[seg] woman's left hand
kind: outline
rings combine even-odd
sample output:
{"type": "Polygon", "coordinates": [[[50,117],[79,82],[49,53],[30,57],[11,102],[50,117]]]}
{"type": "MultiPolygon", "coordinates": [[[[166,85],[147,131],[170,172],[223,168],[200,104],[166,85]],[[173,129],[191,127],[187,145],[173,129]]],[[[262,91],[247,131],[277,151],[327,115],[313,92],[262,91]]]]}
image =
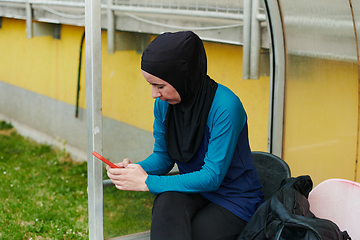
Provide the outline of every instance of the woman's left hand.
{"type": "Polygon", "coordinates": [[[147,178],[148,175],[139,164],[130,164],[123,168],[111,168],[107,165],[107,174],[116,187],[117,188],[121,190],[132,191],[149,191],[149,190],[145,182],[147,178]]]}

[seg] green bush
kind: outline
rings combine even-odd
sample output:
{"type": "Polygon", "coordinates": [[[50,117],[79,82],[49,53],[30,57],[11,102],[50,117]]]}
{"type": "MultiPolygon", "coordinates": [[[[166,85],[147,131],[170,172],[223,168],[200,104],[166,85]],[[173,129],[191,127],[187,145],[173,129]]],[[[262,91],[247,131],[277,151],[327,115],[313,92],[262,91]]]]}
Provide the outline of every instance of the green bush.
{"type": "Polygon", "coordinates": [[[4,121],[0,121],[0,130],[6,130],[14,128],[13,127],[11,123],[7,123],[4,121]]]}

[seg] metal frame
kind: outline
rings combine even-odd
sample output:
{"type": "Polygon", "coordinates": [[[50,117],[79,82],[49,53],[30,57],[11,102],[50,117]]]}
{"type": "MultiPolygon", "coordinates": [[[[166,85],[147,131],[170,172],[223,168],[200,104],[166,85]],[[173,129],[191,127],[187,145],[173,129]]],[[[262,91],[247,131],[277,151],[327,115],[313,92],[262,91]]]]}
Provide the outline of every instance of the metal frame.
{"type": "Polygon", "coordinates": [[[258,17],[260,14],[259,9],[260,5],[259,0],[252,0],[251,13],[251,36],[250,57],[250,79],[259,79],[260,58],[261,36],[261,23],[258,17]]]}
{"type": "Polygon", "coordinates": [[[243,79],[249,79],[250,77],[250,56],[251,30],[251,0],[244,0],[244,8],[243,29],[243,79]]]}
{"type": "Polygon", "coordinates": [[[101,57],[101,4],[100,0],[86,0],[85,11],[85,21],[86,65],[86,78],[87,132],[87,141],[88,177],[88,201],[89,223],[89,240],[100,240],[104,239],[103,232],[103,184],[102,180],[103,166],[101,161],[96,160],[92,153],[94,150],[102,155],[102,102],[101,57]]]}
{"type": "Polygon", "coordinates": [[[285,70],[286,72],[285,59],[286,54],[285,51],[285,38],[283,29],[282,16],[280,6],[277,0],[264,0],[266,8],[271,45],[270,46],[271,57],[270,90],[270,98],[269,115],[268,152],[272,153],[282,158],[283,140],[284,107],[285,87],[285,70]]]}
{"type": "Polygon", "coordinates": [[[260,71],[260,60],[261,38],[261,22],[267,21],[265,15],[260,13],[260,0],[244,0],[243,28],[243,79],[259,79],[260,71]]]}
{"type": "Polygon", "coordinates": [[[107,0],[108,5],[107,8],[107,25],[108,23],[107,30],[107,34],[108,52],[109,54],[113,54],[115,51],[115,20],[114,11],[111,9],[113,4],[113,0],[107,0]]]}
{"type": "Polygon", "coordinates": [[[33,33],[31,32],[33,32],[32,25],[32,7],[30,1],[26,1],[25,5],[26,9],[26,29],[27,37],[28,39],[32,38],[33,33]]]}

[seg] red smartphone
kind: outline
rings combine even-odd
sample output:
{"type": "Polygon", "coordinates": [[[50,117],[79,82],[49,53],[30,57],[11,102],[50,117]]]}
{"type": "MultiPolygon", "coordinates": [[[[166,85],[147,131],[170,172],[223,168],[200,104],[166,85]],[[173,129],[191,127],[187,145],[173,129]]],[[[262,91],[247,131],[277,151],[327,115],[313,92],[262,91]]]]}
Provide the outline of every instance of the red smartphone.
{"type": "Polygon", "coordinates": [[[93,150],[92,154],[99,159],[110,166],[112,168],[120,168],[114,164],[96,152],[94,151],[93,150]]]}

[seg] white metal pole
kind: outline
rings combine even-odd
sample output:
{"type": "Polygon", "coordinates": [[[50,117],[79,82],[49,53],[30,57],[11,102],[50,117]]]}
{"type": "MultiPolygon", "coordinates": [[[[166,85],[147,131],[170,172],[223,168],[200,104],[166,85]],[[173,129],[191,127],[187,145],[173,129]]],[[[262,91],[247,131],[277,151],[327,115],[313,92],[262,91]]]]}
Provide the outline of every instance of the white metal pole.
{"type": "Polygon", "coordinates": [[[115,51],[115,21],[114,11],[112,10],[113,0],[108,0],[107,3],[108,3],[107,6],[107,36],[108,48],[108,52],[109,54],[113,54],[115,51]]]}
{"type": "Polygon", "coordinates": [[[283,28],[282,17],[279,4],[277,0],[264,0],[267,12],[271,45],[270,51],[271,55],[270,97],[269,128],[269,152],[281,157],[282,157],[283,143],[284,109],[285,87],[286,65],[285,57],[286,53],[285,38],[283,28]]]}
{"type": "Polygon", "coordinates": [[[92,155],[92,150],[102,154],[102,93],[101,70],[101,0],[85,0],[85,32],[86,54],[86,90],[87,134],[87,148],[88,170],[88,196],[89,230],[89,240],[103,240],[103,194],[102,171],[102,162],[98,160],[92,155]]]}
{"type": "Polygon", "coordinates": [[[258,79],[259,77],[259,73],[260,53],[260,45],[261,40],[260,36],[261,28],[260,21],[258,20],[259,10],[259,0],[252,0],[251,15],[251,34],[250,59],[250,79],[258,79]]]}
{"type": "Polygon", "coordinates": [[[33,32],[32,19],[33,21],[32,7],[31,3],[28,1],[27,0],[25,4],[26,8],[26,29],[27,37],[28,39],[32,38],[33,32]]]}
{"type": "Polygon", "coordinates": [[[250,51],[251,31],[251,0],[244,0],[244,11],[243,16],[244,14],[243,23],[243,79],[249,79],[250,77],[250,51]]]}

